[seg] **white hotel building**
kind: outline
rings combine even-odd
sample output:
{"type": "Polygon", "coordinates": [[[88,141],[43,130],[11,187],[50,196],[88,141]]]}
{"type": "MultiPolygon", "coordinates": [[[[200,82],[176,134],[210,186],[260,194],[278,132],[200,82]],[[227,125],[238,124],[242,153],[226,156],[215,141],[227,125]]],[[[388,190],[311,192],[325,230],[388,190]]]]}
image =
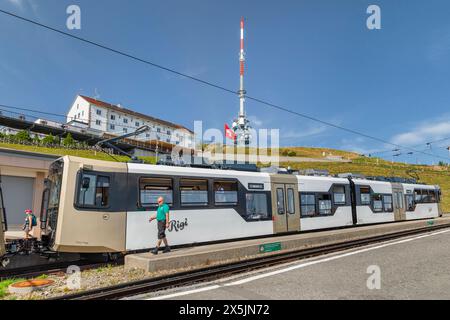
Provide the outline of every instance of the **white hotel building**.
{"type": "Polygon", "coordinates": [[[86,96],[78,95],[67,113],[67,124],[88,129],[117,136],[135,131],[138,128],[144,125],[148,125],[151,130],[130,139],[147,142],[154,141],[159,141],[161,146],[177,145],[184,148],[194,149],[194,133],[190,130],[180,125],[146,115],[124,108],[119,105],[114,105],[92,98],[86,96]]]}

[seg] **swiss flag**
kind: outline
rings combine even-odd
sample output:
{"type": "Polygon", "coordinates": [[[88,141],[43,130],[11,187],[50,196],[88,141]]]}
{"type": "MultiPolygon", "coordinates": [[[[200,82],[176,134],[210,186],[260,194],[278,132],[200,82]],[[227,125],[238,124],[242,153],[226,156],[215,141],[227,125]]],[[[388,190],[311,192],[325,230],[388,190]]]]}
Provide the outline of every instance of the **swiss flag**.
{"type": "Polygon", "coordinates": [[[236,134],[231,130],[227,124],[225,124],[225,134],[226,138],[228,138],[232,140],[236,140],[236,134]]]}

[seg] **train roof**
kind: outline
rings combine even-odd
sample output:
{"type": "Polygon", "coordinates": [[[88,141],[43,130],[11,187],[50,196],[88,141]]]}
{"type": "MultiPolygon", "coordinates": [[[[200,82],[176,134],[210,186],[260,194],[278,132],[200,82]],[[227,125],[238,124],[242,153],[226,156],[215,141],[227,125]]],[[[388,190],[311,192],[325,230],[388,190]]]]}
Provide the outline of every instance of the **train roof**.
{"type": "Polygon", "coordinates": [[[327,170],[319,170],[311,169],[294,171],[289,168],[279,168],[275,167],[258,169],[255,165],[241,164],[203,165],[187,166],[160,164],[152,164],[116,162],[71,156],[65,156],[58,159],[66,159],[71,162],[76,162],[88,166],[103,166],[112,169],[116,168],[120,171],[127,170],[131,172],[175,173],[179,174],[188,173],[193,173],[206,176],[218,175],[224,177],[242,176],[263,177],[269,177],[270,175],[279,174],[293,175],[305,180],[326,180],[330,179],[342,183],[347,183],[349,178],[356,182],[370,184],[397,183],[401,183],[408,187],[412,188],[415,186],[427,186],[431,188],[437,187],[419,182],[411,178],[376,176],[365,176],[360,174],[350,173],[343,173],[335,175],[331,175],[327,170]]]}

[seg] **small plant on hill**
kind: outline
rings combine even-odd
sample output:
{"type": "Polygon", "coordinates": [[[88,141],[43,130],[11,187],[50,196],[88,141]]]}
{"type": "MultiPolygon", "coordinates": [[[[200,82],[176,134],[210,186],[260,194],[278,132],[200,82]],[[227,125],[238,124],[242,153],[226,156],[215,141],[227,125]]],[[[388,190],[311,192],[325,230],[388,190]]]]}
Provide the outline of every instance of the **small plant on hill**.
{"type": "Polygon", "coordinates": [[[46,146],[54,146],[56,144],[56,140],[54,136],[51,134],[48,135],[42,139],[42,144],[46,146]]]}
{"type": "Polygon", "coordinates": [[[64,139],[62,141],[63,146],[68,147],[73,147],[76,143],[76,141],[75,141],[70,133],[68,133],[64,139]]]}
{"type": "Polygon", "coordinates": [[[32,139],[29,132],[25,130],[20,130],[15,136],[15,140],[19,142],[31,142],[32,140],[32,139]]]}

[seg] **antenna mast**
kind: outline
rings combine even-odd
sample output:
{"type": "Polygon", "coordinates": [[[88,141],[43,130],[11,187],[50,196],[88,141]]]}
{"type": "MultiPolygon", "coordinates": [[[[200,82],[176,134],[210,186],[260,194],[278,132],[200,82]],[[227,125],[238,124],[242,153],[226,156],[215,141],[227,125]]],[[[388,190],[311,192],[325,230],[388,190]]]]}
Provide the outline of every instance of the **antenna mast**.
{"type": "Polygon", "coordinates": [[[238,119],[234,119],[232,126],[233,131],[236,133],[236,137],[235,144],[241,144],[249,145],[251,137],[250,132],[251,128],[249,124],[249,120],[246,118],[244,106],[245,100],[245,96],[246,92],[244,88],[244,73],[245,69],[244,66],[245,62],[244,39],[244,19],[242,16],[240,24],[240,51],[239,55],[240,69],[240,88],[238,92],[239,96],[240,106],[238,119]]]}

